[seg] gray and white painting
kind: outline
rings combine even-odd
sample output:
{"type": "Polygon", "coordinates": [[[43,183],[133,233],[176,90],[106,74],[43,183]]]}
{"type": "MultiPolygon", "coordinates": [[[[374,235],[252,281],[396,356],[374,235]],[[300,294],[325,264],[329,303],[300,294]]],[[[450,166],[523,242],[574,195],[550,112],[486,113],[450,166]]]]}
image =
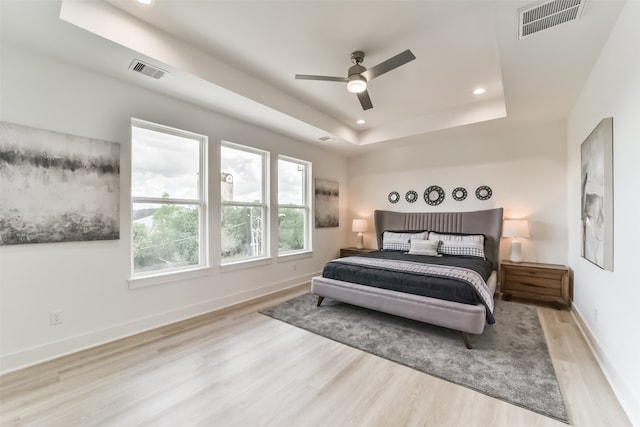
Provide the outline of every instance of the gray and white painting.
{"type": "Polygon", "coordinates": [[[0,124],[0,245],[119,239],[120,147],[117,143],[69,135],[2,122],[0,124]]]}
{"type": "Polygon", "coordinates": [[[604,118],[581,145],[581,184],[582,256],[586,259],[604,269],[613,271],[613,122],[612,118],[604,118]]]}
{"type": "Polygon", "coordinates": [[[333,181],[316,178],[315,181],[315,225],[317,228],[332,227],[339,227],[339,184],[337,181],[333,181]]]}

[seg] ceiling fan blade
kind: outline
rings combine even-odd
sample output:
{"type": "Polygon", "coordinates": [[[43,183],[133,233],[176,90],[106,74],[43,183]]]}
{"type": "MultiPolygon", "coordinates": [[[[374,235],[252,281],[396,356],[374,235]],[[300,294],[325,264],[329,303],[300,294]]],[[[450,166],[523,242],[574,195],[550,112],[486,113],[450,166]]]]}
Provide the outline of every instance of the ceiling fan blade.
{"type": "Polygon", "coordinates": [[[348,82],[348,78],[342,77],[323,76],[313,75],[306,75],[296,74],[294,79],[307,80],[314,80],[327,81],[344,82],[348,82]]]}
{"type": "Polygon", "coordinates": [[[357,96],[360,102],[362,107],[365,111],[369,109],[373,108],[373,106],[371,100],[367,91],[366,90],[362,92],[357,94],[357,96]]]}
{"type": "Polygon", "coordinates": [[[415,59],[416,58],[412,52],[408,49],[403,52],[381,63],[376,65],[361,73],[361,75],[369,81],[374,78],[403,65],[415,59]]]}

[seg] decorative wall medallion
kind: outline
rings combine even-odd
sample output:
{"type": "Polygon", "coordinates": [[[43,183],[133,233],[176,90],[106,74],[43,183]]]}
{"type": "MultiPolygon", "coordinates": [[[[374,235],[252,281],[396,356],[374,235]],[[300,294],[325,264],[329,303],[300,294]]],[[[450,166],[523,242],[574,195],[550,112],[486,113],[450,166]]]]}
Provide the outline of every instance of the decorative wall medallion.
{"type": "Polygon", "coordinates": [[[407,192],[405,196],[406,201],[410,203],[414,203],[417,200],[418,196],[416,191],[411,190],[407,192]]]}
{"type": "Polygon", "coordinates": [[[388,198],[389,202],[392,203],[396,203],[399,201],[400,197],[399,193],[397,191],[393,191],[389,193],[388,198]]]}
{"type": "Polygon", "coordinates": [[[492,191],[490,187],[488,186],[479,186],[476,190],[475,192],[476,196],[479,200],[486,200],[490,199],[492,195],[492,191]]]}
{"type": "Polygon", "coordinates": [[[426,203],[432,206],[435,206],[440,204],[444,201],[445,197],[445,193],[443,189],[439,186],[430,186],[425,190],[424,195],[424,199],[426,203]]]}
{"type": "Polygon", "coordinates": [[[453,190],[452,195],[453,199],[457,201],[462,201],[466,199],[468,194],[467,190],[462,187],[458,187],[453,190]]]}

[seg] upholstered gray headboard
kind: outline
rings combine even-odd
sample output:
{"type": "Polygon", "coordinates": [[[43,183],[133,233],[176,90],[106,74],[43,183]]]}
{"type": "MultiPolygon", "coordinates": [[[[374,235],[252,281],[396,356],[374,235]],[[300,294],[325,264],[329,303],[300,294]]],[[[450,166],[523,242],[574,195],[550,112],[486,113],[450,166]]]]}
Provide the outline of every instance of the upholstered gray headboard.
{"type": "Polygon", "coordinates": [[[374,211],[374,219],[378,248],[382,248],[382,235],[383,231],[420,230],[425,230],[441,232],[464,233],[477,233],[486,235],[485,252],[486,256],[497,270],[499,259],[499,246],[502,233],[503,213],[503,208],[496,208],[487,210],[464,212],[398,212],[378,210],[374,211]]]}

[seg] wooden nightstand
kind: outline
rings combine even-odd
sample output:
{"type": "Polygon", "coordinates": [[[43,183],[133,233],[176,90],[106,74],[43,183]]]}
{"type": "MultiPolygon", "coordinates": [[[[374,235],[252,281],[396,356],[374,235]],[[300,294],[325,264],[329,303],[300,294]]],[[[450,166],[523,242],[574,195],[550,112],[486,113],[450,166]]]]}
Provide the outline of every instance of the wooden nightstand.
{"type": "Polygon", "coordinates": [[[375,249],[367,248],[357,249],[359,248],[353,247],[348,247],[346,248],[341,248],[340,251],[340,257],[354,256],[357,255],[363,254],[375,251],[375,249]]]}
{"type": "Polygon", "coordinates": [[[569,269],[563,265],[548,264],[527,262],[516,263],[508,261],[501,261],[501,291],[503,295],[503,299],[508,300],[513,296],[554,303],[557,308],[570,307],[570,286],[569,269]]]}

